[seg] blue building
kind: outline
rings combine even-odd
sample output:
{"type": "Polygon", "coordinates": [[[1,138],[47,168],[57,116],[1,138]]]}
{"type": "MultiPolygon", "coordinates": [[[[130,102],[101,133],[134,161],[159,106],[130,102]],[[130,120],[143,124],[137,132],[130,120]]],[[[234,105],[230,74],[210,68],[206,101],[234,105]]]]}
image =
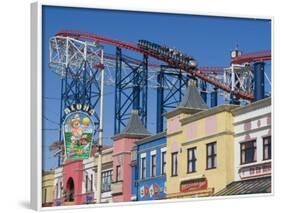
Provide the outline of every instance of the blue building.
{"type": "Polygon", "coordinates": [[[139,201],[153,200],[157,200],[165,198],[166,194],[165,186],[166,182],[166,132],[164,132],[151,136],[150,136],[136,142],[136,145],[132,151],[132,200],[139,201]]]}

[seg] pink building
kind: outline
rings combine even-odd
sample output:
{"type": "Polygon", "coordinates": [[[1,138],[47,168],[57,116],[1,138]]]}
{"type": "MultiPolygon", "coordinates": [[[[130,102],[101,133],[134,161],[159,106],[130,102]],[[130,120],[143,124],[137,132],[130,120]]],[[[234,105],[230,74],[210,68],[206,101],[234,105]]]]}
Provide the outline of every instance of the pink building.
{"type": "Polygon", "coordinates": [[[114,136],[113,139],[113,169],[112,196],[113,202],[122,202],[131,201],[132,192],[131,191],[132,170],[131,165],[131,152],[134,145],[137,140],[147,137],[151,135],[143,125],[138,115],[138,111],[133,109],[131,117],[125,129],[121,133],[114,136]]]}
{"type": "Polygon", "coordinates": [[[82,204],[81,196],[82,192],[83,168],[83,161],[81,160],[66,160],[66,161],[63,166],[63,180],[65,199],[65,205],[77,205],[82,204]]]}

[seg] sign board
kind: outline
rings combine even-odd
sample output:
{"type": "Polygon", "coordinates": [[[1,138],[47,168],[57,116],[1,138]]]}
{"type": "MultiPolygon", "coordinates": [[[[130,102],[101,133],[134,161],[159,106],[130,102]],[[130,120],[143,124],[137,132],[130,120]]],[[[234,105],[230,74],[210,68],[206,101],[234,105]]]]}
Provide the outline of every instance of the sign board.
{"type": "Polygon", "coordinates": [[[180,185],[180,192],[186,192],[197,191],[205,189],[207,189],[208,185],[207,180],[206,178],[197,178],[199,179],[195,179],[184,181],[182,181],[180,185]]]}
{"type": "Polygon", "coordinates": [[[75,111],[69,113],[64,121],[63,126],[64,139],[65,149],[66,158],[71,159],[85,159],[89,158],[91,150],[92,142],[93,138],[94,124],[90,117],[87,113],[80,111],[75,111]]]}

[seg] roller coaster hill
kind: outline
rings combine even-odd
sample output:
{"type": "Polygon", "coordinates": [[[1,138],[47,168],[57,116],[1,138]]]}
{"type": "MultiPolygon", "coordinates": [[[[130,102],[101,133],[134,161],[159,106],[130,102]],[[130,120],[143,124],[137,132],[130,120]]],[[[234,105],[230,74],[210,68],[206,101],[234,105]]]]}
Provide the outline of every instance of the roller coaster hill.
{"type": "MultiPolygon", "coordinates": [[[[60,123],[62,124],[65,117],[63,109],[68,106],[76,103],[89,104],[91,108],[96,109],[95,118],[97,129],[99,125],[98,105],[101,96],[100,73],[101,68],[105,71],[105,83],[114,86],[114,134],[118,134],[126,125],[132,110],[138,110],[141,119],[145,127],[147,127],[148,111],[148,88],[157,89],[156,98],[156,132],[164,131],[164,113],[178,106],[182,99],[189,79],[195,79],[203,101],[207,102],[207,95],[210,95],[210,107],[218,105],[218,95],[222,94],[224,101],[233,104],[250,103],[265,98],[265,83],[271,91],[271,77],[265,74],[265,64],[271,61],[271,50],[243,54],[237,49],[231,52],[230,67],[199,67],[197,60],[177,49],[162,45],[143,39],[139,40],[135,43],[122,41],[91,33],[69,30],[64,30],[59,32],[49,40],[50,56],[50,68],[61,77],[61,110],[60,123]],[[141,55],[143,59],[137,59],[124,55],[123,50],[141,55]],[[115,54],[104,52],[104,44],[116,49],[115,54]],[[157,62],[149,63],[150,58],[157,62]]],[[[149,116],[150,119],[155,116],[149,116]]]]}

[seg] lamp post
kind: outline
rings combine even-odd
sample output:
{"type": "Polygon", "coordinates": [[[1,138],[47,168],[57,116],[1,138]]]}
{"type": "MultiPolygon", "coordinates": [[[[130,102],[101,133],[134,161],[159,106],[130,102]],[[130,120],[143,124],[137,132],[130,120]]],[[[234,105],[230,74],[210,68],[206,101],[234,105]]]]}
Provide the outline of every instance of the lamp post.
{"type": "Polygon", "coordinates": [[[101,50],[101,61],[100,59],[101,67],[101,81],[100,100],[100,121],[98,137],[98,156],[97,175],[97,190],[96,201],[97,203],[101,203],[101,181],[102,163],[102,149],[101,149],[103,142],[102,144],[103,130],[103,107],[104,89],[104,57],[103,59],[104,54],[104,50],[102,48],[101,50]]]}

